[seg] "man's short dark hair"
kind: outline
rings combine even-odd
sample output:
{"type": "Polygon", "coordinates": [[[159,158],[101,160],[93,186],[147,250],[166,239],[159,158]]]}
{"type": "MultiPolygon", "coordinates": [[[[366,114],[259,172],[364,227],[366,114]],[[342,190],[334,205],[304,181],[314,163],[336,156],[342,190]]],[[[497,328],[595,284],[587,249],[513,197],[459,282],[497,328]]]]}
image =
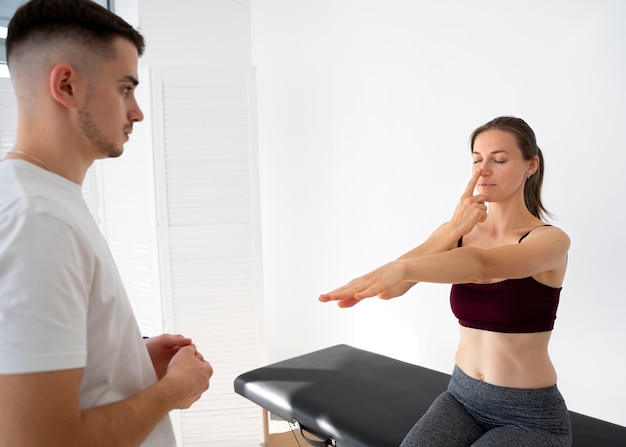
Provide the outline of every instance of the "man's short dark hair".
{"type": "Polygon", "coordinates": [[[45,42],[60,37],[64,37],[80,44],[84,44],[106,58],[113,52],[113,41],[117,38],[124,38],[133,43],[137,49],[139,56],[143,54],[145,43],[141,34],[125,21],[105,8],[90,0],[30,0],[19,8],[9,22],[6,43],[7,62],[10,67],[11,55],[18,50],[21,45],[33,42],[45,42]]]}

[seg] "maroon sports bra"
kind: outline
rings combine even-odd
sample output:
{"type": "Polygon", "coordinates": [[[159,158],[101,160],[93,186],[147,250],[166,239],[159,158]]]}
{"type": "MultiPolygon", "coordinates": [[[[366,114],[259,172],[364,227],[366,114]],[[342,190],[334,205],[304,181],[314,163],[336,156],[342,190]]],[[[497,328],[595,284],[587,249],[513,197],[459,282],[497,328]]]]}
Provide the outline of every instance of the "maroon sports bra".
{"type": "MultiPolygon", "coordinates": [[[[470,283],[460,284],[454,284],[451,289],[450,300],[452,310],[462,326],[490,331],[510,333],[527,333],[549,331],[553,329],[560,296],[561,288],[554,288],[540,283],[531,277],[519,279],[509,279],[495,283],[481,284],[470,283]]],[[[531,232],[527,232],[519,241],[520,242],[531,232]]],[[[462,244],[461,238],[458,245],[462,244]]]]}

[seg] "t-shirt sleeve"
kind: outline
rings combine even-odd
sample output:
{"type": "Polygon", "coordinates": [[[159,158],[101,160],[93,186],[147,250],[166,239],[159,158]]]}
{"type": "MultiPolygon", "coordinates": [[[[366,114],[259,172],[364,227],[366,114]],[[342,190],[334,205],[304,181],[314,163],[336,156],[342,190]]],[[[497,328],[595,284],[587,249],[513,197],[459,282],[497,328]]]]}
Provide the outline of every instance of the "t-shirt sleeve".
{"type": "Polygon", "coordinates": [[[90,287],[94,262],[87,248],[87,241],[83,241],[77,233],[57,218],[41,212],[35,212],[9,219],[0,219],[0,322],[0,374],[13,374],[85,367],[87,351],[86,326],[90,287]]]}

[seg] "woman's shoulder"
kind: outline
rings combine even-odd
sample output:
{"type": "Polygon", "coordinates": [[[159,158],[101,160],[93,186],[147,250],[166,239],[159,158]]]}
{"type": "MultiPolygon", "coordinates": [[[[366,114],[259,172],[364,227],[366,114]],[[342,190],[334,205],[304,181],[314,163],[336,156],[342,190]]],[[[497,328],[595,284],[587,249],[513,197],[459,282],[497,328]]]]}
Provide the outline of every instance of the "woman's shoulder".
{"type": "Polygon", "coordinates": [[[569,245],[570,239],[566,232],[561,228],[549,223],[540,222],[536,225],[531,226],[531,228],[523,232],[519,240],[520,243],[526,239],[530,240],[541,239],[557,239],[561,240],[565,242],[569,245]]]}

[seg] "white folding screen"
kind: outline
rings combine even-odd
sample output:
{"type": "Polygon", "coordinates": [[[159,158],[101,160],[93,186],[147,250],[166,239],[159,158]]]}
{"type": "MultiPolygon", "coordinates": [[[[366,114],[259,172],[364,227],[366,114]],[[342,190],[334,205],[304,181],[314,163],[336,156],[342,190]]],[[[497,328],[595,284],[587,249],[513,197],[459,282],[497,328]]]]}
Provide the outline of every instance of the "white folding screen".
{"type": "Polygon", "coordinates": [[[233,380],[239,374],[258,366],[263,360],[260,254],[260,239],[253,72],[247,68],[165,68],[151,72],[156,202],[166,329],[190,336],[213,365],[215,372],[209,392],[190,409],[180,414],[182,446],[243,446],[258,445],[262,439],[262,421],[260,409],[233,392],[233,380]]]}

